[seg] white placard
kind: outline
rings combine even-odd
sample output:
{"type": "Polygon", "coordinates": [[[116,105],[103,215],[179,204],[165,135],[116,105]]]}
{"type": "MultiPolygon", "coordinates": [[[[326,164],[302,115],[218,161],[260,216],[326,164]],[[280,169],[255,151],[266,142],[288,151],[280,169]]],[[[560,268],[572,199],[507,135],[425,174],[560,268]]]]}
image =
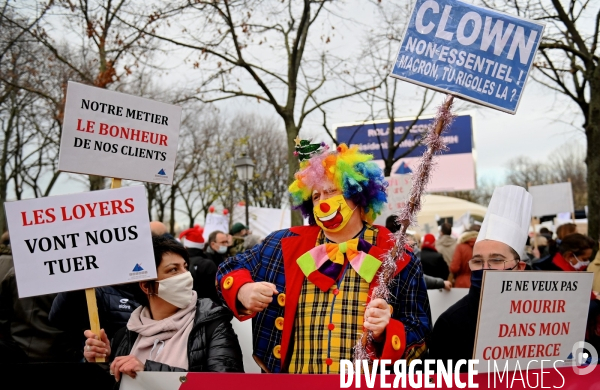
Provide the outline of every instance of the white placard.
{"type": "Polygon", "coordinates": [[[474,359],[479,359],[479,365],[475,368],[480,372],[488,372],[488,361],[493,371],[494,360],[502,370],[508,360],[508,371],[514,370],[518,361],[519,367],[540,368],[542,358],[546,367],[551,367],[554,362],[560,360],[567,363],[575,343],[584,340],[593,277],[593,273],[584,272],[540,271],[485,271],[484,276],[483,289],[480,303],[474,359]]]}
{"type": "Polygon", "coordinates": [[[389,185],[387,189],[387,193],[388,197],[387,206],[390,211],[395,212],[403,209],[404,205],[409,198],[412,180],[412,174],[401,174],[385,177],[389,185]]]}
{"type": "Polygon", "coordinates": [[[435,324],[440,315],[461,299],[468,294],[469,288],[453,288],[449,291],[442,289],[431,289],[427,290],[432,320],[432,324],[435,324]]]}
{"type": "Polygon", "coordinates": [[[136,373],[136,378],[131,378],[130,376],[123,374],[121,378],[120,389],[123,390],[176,390],[180,389],[185,380],[183,382],[180,378],[185,378],[187,372],[147,372],[141,371],[136,373]]]}
{"type": "Polygon", "coordinates": [[[214,231],[220,231],[226,234],[230,233],[229,232],[229,216],[221,215],[213,213],[209,213],[206,217],[203,235],[205,242],[208,242],[208,236],[214,231]]]}
{"type": "Polygon", "coordinates": [[[532,209],[532,216],[537,217],[562,213],[574,213],[574,204],[572,190],[572,186],[570,182],[566,182],[564,183],[559,183],[546,185],[530,186],[528,189],[533,198],[532,209]]]}
{"type": "MultiPolygon", "coordinates": [[[[249,206],[249,227],[253,234],[263,238],[275,231],[291,227],[291,216],[289,207],[281,209],[273,208],[266,208],[249,206]]],[[[245,211],[245,206],[240,205],[236,205],[233,210],[232,214],[234,223],[239,221],[245,224],[245,211]]]]}
{"type": "Polygon", "coordinates": [[[182,111],[180,107],[126,94],[84,85],[69,81],[68,86],[59,158],[59,170],[71,172],[165,184],[172,184],[174,168],[178,145],[179,129],[182,111]]]}
{"type": "Polygon", "coordinates": [[[123,188],[26,200],[4,203],[11,239],[11,245],[18,288],[19,298],[108,285],[118,284],[157,278],[147,208],[147,202],[143,185],[123,188]]]}

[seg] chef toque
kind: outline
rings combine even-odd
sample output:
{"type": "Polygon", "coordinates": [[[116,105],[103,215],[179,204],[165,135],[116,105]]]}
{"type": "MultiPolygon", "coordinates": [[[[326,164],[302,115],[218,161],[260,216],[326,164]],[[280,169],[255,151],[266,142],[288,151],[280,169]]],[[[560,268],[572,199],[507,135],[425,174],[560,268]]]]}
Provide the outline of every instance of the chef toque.
{"type": "Polygon", "coordinates": [[[523,187],[508,185],[501,187],[497,187],[494,191],[476,242],[484,240],[492,240],[501,242],[506,244],[521,256],[522,256],[528,235],[531,220],[532,200],[532,196],[523,187]]]}

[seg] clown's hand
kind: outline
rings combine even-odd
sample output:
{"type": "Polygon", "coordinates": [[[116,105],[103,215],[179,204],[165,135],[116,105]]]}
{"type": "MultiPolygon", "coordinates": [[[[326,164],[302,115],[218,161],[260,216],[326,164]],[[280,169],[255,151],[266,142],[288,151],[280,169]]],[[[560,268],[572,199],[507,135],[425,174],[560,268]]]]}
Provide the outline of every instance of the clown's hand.
{"type": "MultiPolygon", "coordinates": [[[[238,301],[240,302],[245,309],[252,313],[256,312],[260,312],[266,309],[273,300],[273,295],[278,293],[275,285],[267,282],[256,282],[252,283],[245,283],[239,290],[237,296],[238,301]]],[[[251,313],[245,312],[246,315],[251,313]]]]}
{"type": "Polygon", "coordinates": [[[371,301],[366,309],[364,317],[365,321],[363,325],[365,329],[372,331],[374,340],[377,342],[381,342],[385,339],[384,334],[385,330],[391,319],[391,314],[389,306],[385,300],[378,298],[371,301]]]}
{"type": "Polygon", "coordinates": [[[372,245],[363,239],[361,237],[358,242],[357,249],[359,251],[361,251],[368,254],[372,247],[372,245]]]}

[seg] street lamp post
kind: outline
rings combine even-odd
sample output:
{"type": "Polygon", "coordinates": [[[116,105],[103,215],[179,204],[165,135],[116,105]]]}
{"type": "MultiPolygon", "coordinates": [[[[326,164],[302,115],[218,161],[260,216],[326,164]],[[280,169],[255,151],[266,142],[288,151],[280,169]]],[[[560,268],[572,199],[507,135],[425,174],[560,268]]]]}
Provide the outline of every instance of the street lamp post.
{"type": "Polygon", "coordinates": [[[248,188],[248,181],[253,178],[254,169],[255,165],[249,157],[244,154],[242,154],[240,158],[236,159],[234,163],[237,173],[239,179],[243,181],[244,187],[245,214],[246,222],[246,227],[249,228],[249,211],[248,188]]]}

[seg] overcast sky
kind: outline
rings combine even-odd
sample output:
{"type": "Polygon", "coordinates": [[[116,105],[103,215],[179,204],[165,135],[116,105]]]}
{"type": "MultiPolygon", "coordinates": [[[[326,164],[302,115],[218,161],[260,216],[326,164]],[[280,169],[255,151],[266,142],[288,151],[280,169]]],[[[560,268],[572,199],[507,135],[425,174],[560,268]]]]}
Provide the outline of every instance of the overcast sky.
{"type": "MultiPolygon", "coordinates": [[[[530,78],[525,88],[517,114],[512,115],[489,108],[457,102],[455,112],[459,114],[471,114],[474,118],[474,133],[477,177],[498,182],[502,181],[507,163],[511,158],[526,155],[536,160],[543,160],[553,151],[566,143],[575,142],[585,145],[585,138],[581,126],[583,118],[578,109],[570,100],[538,84],[530,78]]],[[[336,10],[337,16],[328,15],[322,28],[329,31],[327,23],[336,25],[328,49],[339,57],[356,57],[368,31],[377,28],[379,21],[374,9],[363,0],[349,0],[336,10]]],[[[163,65],[173,69],[167,73],[157,76],[158,83],[164,87],[193,83],[198,75],[187,65],[180,65],[173,68],[173,64],[181,63],[186,54],[181,51],[171,51],[163,60],[163,65]]],[[[365,120],[370,109],[357,99],[327,105],[328,124],[345,123],[365,120]]],[[[257,104],[255,99],[237,98],[218,103],[223,116],[239,111],[249,112],[272,117],[283,124],[269,104],[257,104]]],[[[415,98],[424,88],[400,81],[399,105],[405,109],[398,112],[398,117],[407,117],[414,113],[420,103],[415,98]]],[[[305,123],[300,136],[327,139],[321,127],[321,115],[317,111],[305,123]]],[[[425,114],[432,114],[445,97],[438,92],[431,109],[425,114]]],[[[241,81],[250,88],[257,88],[252,80],[241,81]]],[[[310,37],[316,41],[321,33],[315,30],[310,37]]],[[[72,192],[58,187],[55,193],[72,192]]],[[[269,63],[276,61],[285,65],[285,61],[269,58],[269,63]]],[[[62,39],[70,39],[70,34],[65,34],[62,39]]]]}
{"type": "MultiPolygon", "coordinates": [[[[585,136],[582,129],[583,117],[579,109],[567,98],[539,84],[530,77],[524,91],[517,113],[514,115],[455,99],[456,114],[471,114],[474,119],[474,134],[477,176],[495,182],[502,182],[508,161],[516,157],[526,155],[535,160],[544,160],[554,151],[565,144],[574,142],[585,146],[585,136]]],[[[366,6],[364,1],[347,1],[343,14],[348,20],[336,19],[336,35],[332,37],[331,50],[338,55],[356,55],[357,48],[364,39],[367,31],[378,25],[377,14],[373,12],[373,8],[366,6]]],[[[350,99],[328,105],[328,124],[345,123],[364,120],[368,116],[369,108],[355,99],[350,99]]],[[[397,117],[405,117],[415,112],[420,102],[413,98],[423,91],[423,87],[400,81],[401,88],[398,101],[405,107],[405,111],[399,111],[397,117]]],[[[266,104],[256,104],[246,99],[232,100],[221,106],[225,110],[242,110],[269,115],[274,115],[271,107],[266,104]]],[[[300,135],[305,137],[322,133],[321,114],[314,114],[306,123],[300,135]]],[[[425,114],[433,114],[444,98],[444,94],[438,93],[431,108],[425,114]]],[[[326,135],[320,135],[325,139],[326,135]]]]}

